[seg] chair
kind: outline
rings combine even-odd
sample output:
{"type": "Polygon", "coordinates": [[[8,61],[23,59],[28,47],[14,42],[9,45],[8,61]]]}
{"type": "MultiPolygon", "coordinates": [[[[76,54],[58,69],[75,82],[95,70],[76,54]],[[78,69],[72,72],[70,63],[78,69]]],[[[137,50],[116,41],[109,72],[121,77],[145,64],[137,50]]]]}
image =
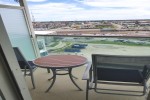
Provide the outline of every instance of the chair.
{"type": "Polygon", "coordinates": [[[122,95],[133,96],[141,96],[146,94],[148,86],[147,85],[150,74],[150,64],[149,66],[150,60],[150,56],[135,56],[111,55],[93,54],[92,57],[92,62],[89,62],[84,74],[83,75],[83,80],[87,80],[86,93],[86,100],[88,100],[89,90],[95,89],[93,90],[97,93],[108,94],[122,95]],[[133,87],[137,86],[138,88],[141,87],[142,87],[142,91],[141,88],[139,91],[129,88],[129,86],[133,87]],[[115,86],[120,87],[120,86],[125,88],[120,88],[114,89],[115,86]]]}
{"type": "Polygon", "coordinates": [[[21,70],[25,71],[24,72],[24,76],[29,75],[27,76],[31,76],[31,79],[34,90],[35,88],[35,84],[34,80],[33,73],[37,67],[34,65],[32,61],[26,61],[25,57],[23,55],[18,47],[13,47],[14,51],[16,55],[16,57],[20,66],[21,70]],[[29,73],[27,73],[28,70],[29,73]]]}

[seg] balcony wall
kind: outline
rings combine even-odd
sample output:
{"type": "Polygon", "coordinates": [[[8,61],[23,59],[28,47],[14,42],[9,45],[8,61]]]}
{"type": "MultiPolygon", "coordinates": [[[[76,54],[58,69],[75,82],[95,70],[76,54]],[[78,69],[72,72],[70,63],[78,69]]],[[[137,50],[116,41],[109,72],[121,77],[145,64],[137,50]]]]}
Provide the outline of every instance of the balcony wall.
{"type": "Polygon", "coordinates": [[[106,54],[123,55],[150,55],[150,41],[148,37],[100,37],[78,36],[61,36],[37,35],[37,40],[43,40],[44,42],[45,48],[46,46],[46,51],[50,54],[75,54],[82,55],[86,57],[90,60],[91,54],[106,54]],[[86,48],[75,48],[71,47],[75,44],[79,44],[88,45],[84,47],[86,48]],[[71,52],[71,49],[75,49],[79,49],[81,51],[74,51],[72,50],[71,52]],[[70,51],[69,50],[67,51],[68,48],[70,51]]]}

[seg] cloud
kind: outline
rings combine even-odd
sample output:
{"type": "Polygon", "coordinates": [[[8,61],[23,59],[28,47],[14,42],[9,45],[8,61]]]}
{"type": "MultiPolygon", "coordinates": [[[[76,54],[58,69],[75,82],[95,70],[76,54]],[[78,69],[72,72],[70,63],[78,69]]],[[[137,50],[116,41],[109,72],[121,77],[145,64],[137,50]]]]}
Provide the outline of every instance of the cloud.
{"type": "Polygon", "coordinates": [[[141,9],[142,8],[134,9],[125,9],[127,8],[117,9],[108,8],[102,9],[85,9],[84,7],[80,7],[76,6],[76,4],[57,3],[56,3],[49,3],[45,4],[35,5],[29,6],[29,7],[33,14],[35,18],[35,21],[64,21],[81,20],[113,20],[130,19],[141,19],[150,18],[147,16],[150,16],[149,10],[141,9]]]}
{"type": "MultiPolygon", "coordinates": [[[[148,19],[150,18],[150,14],[149,9],[150,11],[149,3],[150,5],[150,0],[109,0],[73,0],[79,3],[66,3],[62,1],[62,3],[51,2],[36,4],[38,3],[27,3],[29,4],[30,14],[32,11],[32,16],[30,17],[34,16],[36,22],[37,21],[59,21],[86,20],[111,20],[130,19],[148,19]]],[[[42,2],[47,0],[29,0],[27,1],[38,2],[42,2]]],[[[7,2],[1,1],[0,2],[0,3],[4,4],[7,2]]],[[[14,1],[13,3],[15,3],[14,1]]],[[[8,2],[7,3],[8,5],[8,2]]]]}
{"type": "Polygon", "coordinates": [[[61,20],[70,16],[70,17],[74,15],[75,13],[81,11],[79,10],[83,10],[83,8],[79,7],[77,7],[77,6],[73,4],[59,3],[49,3],[45,4],[35,5],[30,5],[29,8],[33,15],[34,15],[36,21],[37,20],[61,20]]]}
{"type": "Polygon", "coordinates": [[[48,0],[46,0],[26,0],[29,2],[44,2],[48,0]]]}
{"type": "MultiPolygon", "coordinates": [[[[150,11],[149,13],[150,8],[149,3],[150,5],[150,0],[73,0],[77,2],[66,3],[62,0],[63,1],[59,0],[63,3],[54,2],[56,0],[53,0],[53,2],[42,3],[33,3],[36,2],[42,2],[47,1],[49,0],[28,0],[28,4],[30,11],[34,17],[35,19],[35,21],[66,21],[85,20],[112,20],[131,19],[150,19],[150,11]]],[[[10,0],[7,0],[7,3],[5,0],[1,0],[0,3],[1,4],[11,4],[11,5],[15,3],[16,5],[16,2],[10,2],[10,0]]]]}
{"type": "Polygon", "coordinates": [[[150,1],[150,0],[75,0],[86,5],[94,7],[134,7],[132,8],[137,7],[149,7],[150,1]]]}
{"type": "Polygon", "coordinates": [[[46,14],[44,13],[49,14],[59,14],[57,15],[62,14],[64,14],[70,12],[79,11],[83,9],[84,8],[76,7],[75,5],[63,3],[47,3],[47,4],[33,5],[31,5],[29,6],[30,10],[34,12],[35,13],[39,13],[46,14]]]}
{"type": "Polygon", "coordinates": [[[12,0],[13,1],[9,0],[1,0],[0,3],[0,4],[7,5],[19,6],[19,3],[12,0]]]}

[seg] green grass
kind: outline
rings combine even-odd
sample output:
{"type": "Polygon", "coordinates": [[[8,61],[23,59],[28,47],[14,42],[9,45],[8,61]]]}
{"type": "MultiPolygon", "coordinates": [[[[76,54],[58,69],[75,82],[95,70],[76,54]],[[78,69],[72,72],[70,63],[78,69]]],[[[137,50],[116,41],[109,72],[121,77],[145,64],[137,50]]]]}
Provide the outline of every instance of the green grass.
{"type": "MultiPolygon", "coordinates": [[[[143,44],[145,43],[141,44],[131,42],[127,42],[115,41],[101,40],[98,41],[94,41],[86,42],[83,43],[88,43],[92,44],[90,43],[95,44],[111,44],[120,45],[133,46],[150,46],[150,44],[143,44]]],[[[63,42],[67,44],[63,47],[58,49],[56,49],[51,52],[59,53],[60,52],[65,52],[63,51],[67,48],[71,48],[71,45],[74,43],[70,42],[63,42]]],[[[56,45],[60,42],[58,42],[52,45],[56,45]]],[[[81,42],[80,41],[80,43],[81,43],[81,42]]]]}
{"type": "Polygon", "coordinates": [[[99,26],[94,27],[98,29],[110,28],[114,29],[116,27],[112,25],[112,26],[103,25],[99,25],[99,26]]]}
{"type": "Polygon", "coordinates": [[[53,44],[47,47],[54,47],[59,44],[59,41],[55,42],[53,42],[53,44]]]}
{"type": "Polygon", "coordinates": [[[55,48],[54,52],[64,52],[64,49],[72,47],[71,46],[72,42],[65,42],[66,44],[67,45],[62,48],[56,49],[55,48]]]}
{"type": "Polygon", "coordinates": [[[112,44],[121,45],[134,46],[150,46],[150,44],[140,44],[131,42],[131,43],[126,42],[112,41],[106,41],[103,40],[99,41],[95,41],[87,42],[87,43],[100,44],[112,44]]]}

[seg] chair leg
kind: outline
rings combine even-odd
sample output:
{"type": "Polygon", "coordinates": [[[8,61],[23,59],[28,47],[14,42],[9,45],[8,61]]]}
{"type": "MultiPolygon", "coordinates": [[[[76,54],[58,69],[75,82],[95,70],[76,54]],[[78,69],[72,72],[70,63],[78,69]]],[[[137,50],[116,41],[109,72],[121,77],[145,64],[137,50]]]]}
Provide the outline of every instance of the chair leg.
{"type": "Polygon", "coordinates": [[[50,69],[48,68],[47,67],[47,72],[50,73],[50,69]]]}
{"type": "Polygon", "coordinates": [[[30,73],[31,71],[31,79],[33,87],[34,90],[35,88],[35,84],[33,75],[33,71],[31,69],[30,73]]]}
{"type": "Polygon", "coordinates": [[[145,100],[150,100],[150,92],[148,92],[148,94],[146,96],[145,100]]]}
{"type": "Polygon", "coordinates": [[[25,66],[24,76],[26,76],[26,69],[27,71],[26,67],[28,66],[25,66]]]}
{"type": "Polygon", "coordinates": [[[86,100],[88,100],[89,90],[89,80],[87,80],[86,93],[86,100]]]}

